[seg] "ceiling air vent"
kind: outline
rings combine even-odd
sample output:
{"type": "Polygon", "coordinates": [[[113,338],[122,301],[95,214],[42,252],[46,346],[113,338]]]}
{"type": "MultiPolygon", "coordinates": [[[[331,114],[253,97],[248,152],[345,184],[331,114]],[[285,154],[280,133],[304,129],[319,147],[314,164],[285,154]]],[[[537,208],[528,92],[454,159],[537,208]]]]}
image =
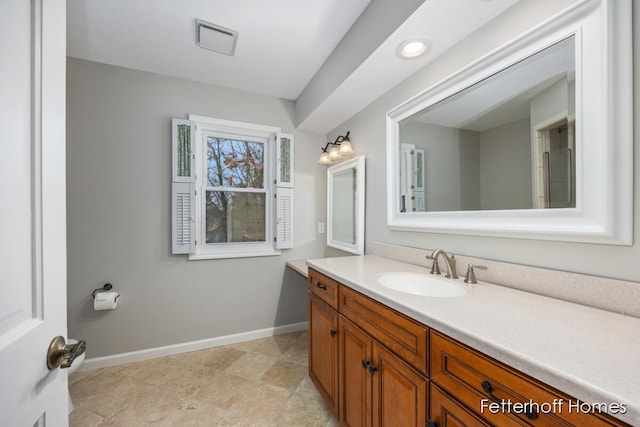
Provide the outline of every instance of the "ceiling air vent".
{"type": "Polygon", "coordinates": [[[232,56],[234,55],[238,34],[238,32],[204,21],[196,19],[196,43],[199,47],[227,55],[232,56]]]}

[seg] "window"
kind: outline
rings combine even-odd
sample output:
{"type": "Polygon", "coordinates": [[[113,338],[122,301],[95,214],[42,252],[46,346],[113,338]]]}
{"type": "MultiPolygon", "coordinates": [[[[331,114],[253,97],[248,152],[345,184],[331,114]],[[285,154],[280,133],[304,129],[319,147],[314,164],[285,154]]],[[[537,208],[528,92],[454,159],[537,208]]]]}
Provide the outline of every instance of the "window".
{"type": "Polygon", "coordinates": [[[281,249],[292,247],[293,239],[292,228],[293,136],[280,133],[279,128],[190,115],[190,121],[174,119],[173,124],[173,234],[173,253],[189,253],[189,259],[221,258],[278,255],[281,249]]]}

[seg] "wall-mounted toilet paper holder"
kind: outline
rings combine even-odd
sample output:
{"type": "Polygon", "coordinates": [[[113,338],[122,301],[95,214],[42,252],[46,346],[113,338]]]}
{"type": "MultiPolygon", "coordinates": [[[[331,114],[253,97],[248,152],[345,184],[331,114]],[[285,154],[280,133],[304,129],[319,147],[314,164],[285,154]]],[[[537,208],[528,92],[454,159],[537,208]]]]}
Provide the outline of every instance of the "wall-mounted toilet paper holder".
{"type": "MultiPolygon", "coordinates": [[[[98,288],[94,290],[93,289],[92,295],[95,300],[97,294],[101,292],[103,292],[110,291],[113,287],[113,285],[109,283],[106,283],[102,288],[98,288]]],[[[119,297],[120,297],[119,293],[115,298],[116,302],[119,297]]]]}

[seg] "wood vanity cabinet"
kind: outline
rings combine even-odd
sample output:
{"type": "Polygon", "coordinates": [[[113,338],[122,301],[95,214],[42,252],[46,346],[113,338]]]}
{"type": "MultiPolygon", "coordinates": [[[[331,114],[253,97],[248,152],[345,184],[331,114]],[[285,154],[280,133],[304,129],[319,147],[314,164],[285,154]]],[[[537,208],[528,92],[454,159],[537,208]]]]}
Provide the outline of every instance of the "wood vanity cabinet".
{"type": "Polygon", "coordinates": [[[338,411],[338,343],[337,332],[338,328],[337,297],[338,286],[335,281],[310,269],[309,274],[309,303],[308,307],[309,325],[309,375],[323,397],[334,413],[338,411]],[[328,301],[334,305],[329,305],[328,301]]]}
{"type": "Polygon", "coordinates": [[[418,426],[423,427],[426,420],[427,378],[413,369],[394,354],[340,314],[339,319],[339,418],[342,426],[356,427],[365,426],[418,426]]]}
{"type": "Polygon", "coordinates": [[[442,399],[442,404],[434,401],[435,392],[431,394],[431,420],[438,422],[438,427],[445,425],[486,425],[476,423],[478,417],[484,422],[500,426],[578,426],[582,427],[625,426],[628,425],[607,415],[593,412],[582,412],[575,409],[578,401],[518,371],[438,332],[432,330],[430,335],[431,361],[430,374],[433,388],[440,390],[442,395],[456,397],[450,400],[442,399]],[[507,406],[507,410],[492,411],[481,405],[493,402],[536,403],[525,407],[507,406]],[[453,416],[458,419],[453,423],[440,420],[453,416]],[[465,416],[470,424],[457,422],[465,416]],[[569,407],[569,402],[573,402],[573,411],[569,407]]]}
{"type": "Polygon", "coordinates": [[[441,427],[538,426],[623,427],[628,425],[608,415],[592,412],[569,411],[567,404],[576,400],[518,371],[440,333],[310,268],[309,273],[309,375],[343,426],[354,427],[441,427]],[[510,400],[514,404],[531,402],[553,404],[562,400],[565,406],[533,411],[492,411],[480,405],[510,400]]]}
{"type": "Polygon", "coordinates": [[[427,404],[428,381],[426,376],[428,328],[413,320],[347,287],[340,285],[338,294],[339,380],[339,418],[342,426],[371,426],[375,427],[424,426],[427,418],[427,404]]]}
{"type": "Polygon", "coordinates": [[[428,328],[424,325],[366,296],[343,285],[339,287],[339,304],[338,309],[339,313],[369,335],[378,342],[382,344],[419,372],[426,376],[428,367],[427,358],[428,328]]]}

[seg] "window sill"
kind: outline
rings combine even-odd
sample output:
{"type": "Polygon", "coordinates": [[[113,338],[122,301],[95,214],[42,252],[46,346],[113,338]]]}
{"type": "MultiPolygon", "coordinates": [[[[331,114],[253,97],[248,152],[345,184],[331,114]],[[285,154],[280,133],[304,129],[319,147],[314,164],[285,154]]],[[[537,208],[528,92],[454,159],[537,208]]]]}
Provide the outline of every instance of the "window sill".
{"type": "Polygon", "coordinates": [[[253,257],[276,256],[281,255],[281,250],[271,249],[259,249],[261,250],[247,251],[210,251],[203,251],[192,254],[189,254],[189,261],[205,260],[210,259],[219,259],[242,258],[253,257]]]}

